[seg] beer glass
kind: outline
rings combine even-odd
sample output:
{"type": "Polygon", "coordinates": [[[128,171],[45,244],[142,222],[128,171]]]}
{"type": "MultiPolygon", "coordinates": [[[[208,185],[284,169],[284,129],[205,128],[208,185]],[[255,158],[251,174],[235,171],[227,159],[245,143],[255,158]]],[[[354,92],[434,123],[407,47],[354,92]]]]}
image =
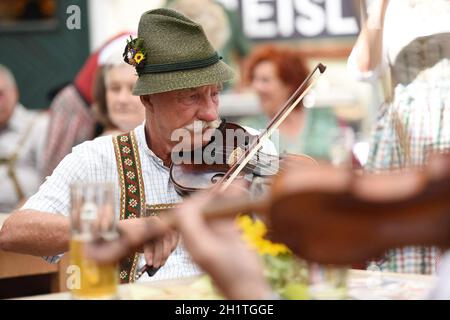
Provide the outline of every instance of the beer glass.
{"type": "Polygon", "coordinates": [[[323,265],[316,263],[310,263],[308,271],[309,281],[309,294],[312,300],[337,300],[346,299],[347,295],[347,282],[348,268],[329,265],[323,265]]]}
{"type": "Polygon", "coordinates": [[[97,239],[101,239],[105,241],[113,240],[117,237],[114,204],[114,190],[113,184],[105,183],[78,183],[71,186],[71,229],[70,260],[71,266],[75,271],[75,280],[71,284],[71,290],[73,298],[78,299],[111,299],[117,297],[118,271],[118,267],[116,263],[106,264],[100,264],[86,257],[85,252],[86,246],[91,242],[97,239]]]}

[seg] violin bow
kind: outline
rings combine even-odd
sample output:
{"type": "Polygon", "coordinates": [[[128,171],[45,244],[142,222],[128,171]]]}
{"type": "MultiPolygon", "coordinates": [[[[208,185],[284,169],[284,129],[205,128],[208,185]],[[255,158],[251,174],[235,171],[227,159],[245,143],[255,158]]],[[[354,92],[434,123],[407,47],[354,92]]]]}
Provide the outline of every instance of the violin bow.
{"type": "Polygon", "coordinates": [[[318,79],[318,77],[313,78],[313,75],[319,70],[319,75],[324,73],[327,67],[321,63],[319,63],[291,96],[270,122],[267,127],[253,142],[237,160],[228,171],[215,186],[212,191],[223,191],[229,187],[230,185],[262,146],[265,142],[282,123],[295,108],[314,85],[318,79]]]}

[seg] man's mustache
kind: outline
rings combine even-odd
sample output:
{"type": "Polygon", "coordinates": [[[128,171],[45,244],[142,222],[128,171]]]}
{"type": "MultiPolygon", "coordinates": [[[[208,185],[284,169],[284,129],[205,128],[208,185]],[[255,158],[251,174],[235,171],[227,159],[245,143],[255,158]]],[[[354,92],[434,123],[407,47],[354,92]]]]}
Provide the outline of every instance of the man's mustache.
{"type": "Polygon", "coordinates": [[[195,120],[191,123],[181,128],[187,130],[192,133],[200,133],[204,131],[202,130],[213,128],[211,129],[215,129],[219,127],[221,123],[221,119],[218,119],[211,121],[195,120]]]}

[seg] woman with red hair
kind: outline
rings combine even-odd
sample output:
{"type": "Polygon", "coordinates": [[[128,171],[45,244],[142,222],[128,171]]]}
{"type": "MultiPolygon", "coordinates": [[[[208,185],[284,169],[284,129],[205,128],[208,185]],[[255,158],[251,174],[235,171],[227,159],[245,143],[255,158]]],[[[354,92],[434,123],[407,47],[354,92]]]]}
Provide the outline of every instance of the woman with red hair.
{"type": "MultiPolygon", "coordinates": [[[[273,118],[290,96],[304,80],[308,75],[309,71],[303,57],[293,49],[279,47],[272,45],[264,45],[254,50],[248,58],[244,78],[247,84],[249,84],[259,97],[261,109],[264,113],[264,125],[256,125],[245,120],[243,124],[252,126],[256,128],[262,128],[269,120],[273,118]]],[[[280,132],[280,151],[293,152],[298,153],[300,140],[299,135],[302,131],[305,120],[305,115],[302,104],[289,115],[279,128],[280,132]]]]}

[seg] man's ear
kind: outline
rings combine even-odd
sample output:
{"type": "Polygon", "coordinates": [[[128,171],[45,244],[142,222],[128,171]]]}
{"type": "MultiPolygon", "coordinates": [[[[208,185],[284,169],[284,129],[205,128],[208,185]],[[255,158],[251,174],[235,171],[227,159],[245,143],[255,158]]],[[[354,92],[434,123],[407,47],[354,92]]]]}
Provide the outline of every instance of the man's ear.
{"type": "Polygon", "coordinates": [[[141,103],[145,106],[144,107],[150,111],[154,110],[153,109],[153,105],[151,95],[144,95],[140,96],[141,103]]]}

